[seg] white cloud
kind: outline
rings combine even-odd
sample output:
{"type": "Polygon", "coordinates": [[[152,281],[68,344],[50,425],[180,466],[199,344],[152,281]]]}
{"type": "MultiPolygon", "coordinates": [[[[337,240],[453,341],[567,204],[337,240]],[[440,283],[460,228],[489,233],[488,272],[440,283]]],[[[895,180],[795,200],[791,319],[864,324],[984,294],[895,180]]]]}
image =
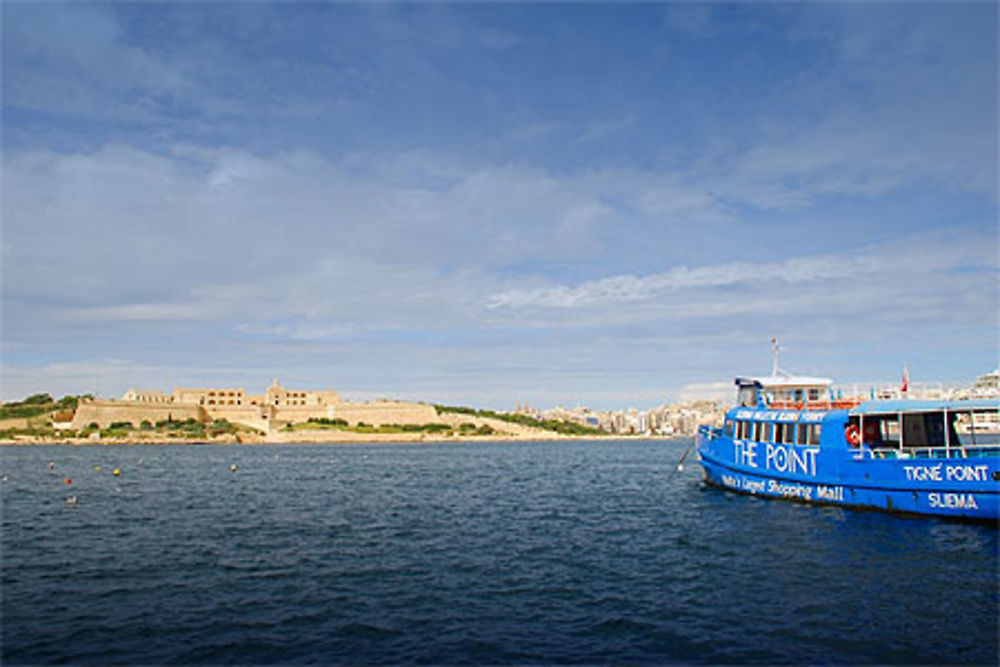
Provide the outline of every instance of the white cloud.
{"type": "Polygon", "coordinates": [[[13,400],[37,393],[56,391],[72,395],[92,394],[107,398],[116,398],[129,388],[159,388],[165,374],[163,369],[129,362],[121,359],[105,358],[77,361],[50,363],[28,368],[6,365],[3,369],[3,378],[0,384],[0,396],[5,400],[13,400]]]}
{"type": "Polygon", "coordinates": [[[732,263],[721,265],[697,267],[677,267],[661,273],[644,276],[621,275],[585,282],[575,287],[560,286],[530,290],[514,290],[494,295],[487,304],[489,308],[516,307],[572,308],[602,306],[654,298],[664,293],[697,288],[712,288],[736,285],[748,285],[778,281],[792,284],[827,279],[839,274],[846,264],[857,263],[857,259],[845,261],[829,256],[804,259],[799,258],[771,264],[732,263]]]}
{"type": "Polygon", "coordinates": [[[281,335],[298,340],[338,339],[378,330],[490,326],[519,317],[526,326],[551,326],[546,309],[575,311],[591,325],[610,322],[608,308],[632,323],[669,316],[692,319],[744,312],[772,312],[784,303],[836,298],[873,307],[867,294],[898,303],[916,299],[916,286],[927,289],[923,311],[939,308],[982,272],[959,272],[962,262],[981,268],[996,265],[989,242],[963,231],[926,238],[897,235],[891,244],[867,246],[848,240],[838,254],[809,254],[809,228],[770,251],[775,260],[717,262],[691,223],[723,225],[730,236],[752,234],[752,226],[729,217],[704,185],[682,183],[676,176],[626,169],[558,175],[527,166],[478,164],[448,155],[423,153],[385,156],[356,154],[338,163],[304,151],[263,156],[238,150],[179,146],[166,155],[113,144],[93,153],[64,155],[39,151],[5,156],[5,298],[32,300],[34,321],[17,318],[7,329],[15,340],[58,322],[213,322],[246,333],[281,335]],[[602,267],[613,266],[611,252],[629,264],[629,251],[646,243],[646,235],[689,260],[682,264],[664,258],[665,270],[593,277],[585,262],[601,256],[602,267]],[[531,268],[511,272],[507,266],[560,263],[580,267],[581,281],[560,283],[531,268]],[[862,288],[848,299],[848,285],[862,288]]]}
{"type": "Polygon", "coordinates": [[[848,251],[843,254],[808,255],[777,262],[739,262],[691,267],[675,267],[660,273],[644,275],[622,274],[576,284],[510,289],[494,293],[483,306],[503,317],[529,317],[556,327],[601,322],[632,326],[667,319],[671,322],[717,320],[732,322],[757,323],[776,316],[782,324],[829,320],[837,330],[847,331],[859,320],[875,335],[895,335],[918,322],[976,327],[968,313],[996,312],[998,305],[995,283],[997,276],[996,250],[988,237],[964,234],[954,235],[929,234],[897,239],[892,242],[848,251]]]}
{"type": "Polygon", "coordinates": [[[733,381],[718,381],[716,382],[700,382],[688,384],[681,388],[678,395],[678,401],[687,402],[701,400],[712,400],[719,401],[725,404],[733,402],[735,391],[733,381]]]}

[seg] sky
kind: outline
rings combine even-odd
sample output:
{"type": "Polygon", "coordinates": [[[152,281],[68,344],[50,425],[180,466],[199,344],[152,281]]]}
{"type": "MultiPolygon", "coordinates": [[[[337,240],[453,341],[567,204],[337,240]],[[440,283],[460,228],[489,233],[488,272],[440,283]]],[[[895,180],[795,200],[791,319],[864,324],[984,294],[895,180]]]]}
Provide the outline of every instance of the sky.
{"type": "Polygon", "coordinates": [[[9,401],[37,392],[118,396],[127,390],[229,385],[260,393],[275,377],[291,388],[333,389],[356,401],[383,397],[500,409],[516,406],[649,407],[730,388],[733,376],[770,372],[772,336],[780,339],[785,370],[847,382],[898,382],[906,363],[912,382],[967,383],[998,366],[998,12],[996,3],[363,3],[12,3],[2,4],[2,398],[9,401]]]}

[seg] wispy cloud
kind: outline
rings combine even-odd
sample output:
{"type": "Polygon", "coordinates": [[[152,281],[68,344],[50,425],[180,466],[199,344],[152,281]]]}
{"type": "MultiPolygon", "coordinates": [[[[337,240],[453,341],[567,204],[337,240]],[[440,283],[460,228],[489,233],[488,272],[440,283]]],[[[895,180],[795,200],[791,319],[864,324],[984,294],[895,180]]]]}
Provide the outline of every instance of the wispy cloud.
{"type": "Polygon", "coordinates": [[[934,234],[896,239],[890,243],[856,249],[846,253],[802,256],[778,262],[708,264],[696,267],[681,266],[649,275],[622,274],[575,284],[505,290],[490,296],[484,307],[501,312],[587,311],[611,313],[610,317],[621,318],[621,308],[643,303],[668,308],[671,318],[734,317],[747,314],[781,313],[792,320],[825,312],[838,312],[846,324],[855,313],[874,314],[874,318],[904,321],[922,316],[945,317],[963,303],[977,311],[996,305],[996,293],[989,288],[997,278],[996,249],[990,246],[990,238],[964,235],[957,237],[934,234]]]}

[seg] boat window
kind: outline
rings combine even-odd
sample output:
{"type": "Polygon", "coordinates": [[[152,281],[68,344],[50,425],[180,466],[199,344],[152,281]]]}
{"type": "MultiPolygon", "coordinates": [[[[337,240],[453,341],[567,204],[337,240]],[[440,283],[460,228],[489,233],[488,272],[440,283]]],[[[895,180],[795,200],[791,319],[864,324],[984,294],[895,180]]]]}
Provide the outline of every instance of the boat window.
{"type": "Polygon", "coordinates": [[[813,446],[820,446],[821,424],[811,424],[807,426],[809,431],[808,438],[809,444],[813,446]]]}
{"type": "Polygon", "coordinates": [[[796,444],[800,445],[804,445],[808,443],[808,424],[797,424],[797,431],[796,444]]]}
{"type": "Polygon", "coordinates": [[[881,417],[877,419],[879,444],[892,447],[898,447],[900,442],[900,427],[898,415],[891,415],[881,417]]]}
{"type": "MultiPolygon", "coordinates": [[[[944,412],[914,412],[903,414],[903,446],[908,447],[945,447],[944,420],[944,412]]],[[[949,440],[954,441],[958,439],[953,432],[949,440]]]]}
{"type": "Polygon", "coordinates": [[[796,444],[796,439],[795,434],[796,428],[796,424],[791,423],[787,423],[783,425],[783,442],[786,444],[796,444]]]}
{"type": "Polygon", "coordinates": [[[945,447],[945,428],[943,412],[928,412],[926,413],[903,413],[903,444],[907,447],[945,447]]]}
{"type": "Polygon", "coordinates": [[[781,424],[764,424],[764,432],[769,436],[768,439],[771,442],[781,442],[781,424]]]}
{"type": "Polygon", "coordinates": [[[810,401],[816,401],[820,399],[820,390],[815,388],[810,388],[808,391],[808,397],[810,401]]]}
{"type": "Polygon", "coordinates": [[[756,441],[763,441],[763,426],[765,425],[760,422],[753,422],[753,434],[752,439],[756,441]]]}
{"type": "Polygon", "coordinates": [[[733,420],[726,420],[724,424],[724,435],[730,438],[733,434],[733,420]]]}
{"type": "Polygon", "coordinates": [[[755,387],[751,386],[740,386],[738,394],[738,403],[740,407],[753,407],[757,405],[757,391],[755,387]]]}

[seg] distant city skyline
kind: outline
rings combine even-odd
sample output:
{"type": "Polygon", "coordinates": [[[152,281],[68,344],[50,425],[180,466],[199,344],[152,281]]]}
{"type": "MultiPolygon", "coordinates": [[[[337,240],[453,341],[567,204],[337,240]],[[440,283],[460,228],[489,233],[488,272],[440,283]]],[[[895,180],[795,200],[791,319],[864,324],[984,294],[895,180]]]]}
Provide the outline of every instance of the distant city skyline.
{"type": "Polygon", "coordinates": [[[302,389],[333,389],[354,400],[385,397],[503,409],[529,401],[537,407],[647,408],[721,387],[738,374],[768,374],[773,336],[787,346],[781,364],[790,371],[848,382],[893,381],[907,364],[912,380],[964,385],[998,366],[998,12],[996,3],[328,3],[12,3],[2,7],[2,400],[42,391],[120,396],[125,390],[201,386],[267,386],[274,377],[302,389]]]}

